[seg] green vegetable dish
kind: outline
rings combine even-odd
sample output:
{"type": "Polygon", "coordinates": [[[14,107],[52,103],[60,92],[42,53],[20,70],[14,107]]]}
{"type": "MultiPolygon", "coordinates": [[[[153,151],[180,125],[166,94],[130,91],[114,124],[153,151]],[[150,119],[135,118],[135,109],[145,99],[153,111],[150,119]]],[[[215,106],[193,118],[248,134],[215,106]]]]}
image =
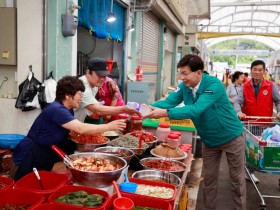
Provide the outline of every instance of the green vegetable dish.
{"type": "Polygon", "coordinates": [[[88,192],[84,191],[78,191],[69,193],[66,194],[61,196],[56,199],[57,202],[65,203],[79,206],[92,207],[96,207],[100,206],[104,202],[105,198],[102,196],[98,194],[89,194],[88,192]]]}

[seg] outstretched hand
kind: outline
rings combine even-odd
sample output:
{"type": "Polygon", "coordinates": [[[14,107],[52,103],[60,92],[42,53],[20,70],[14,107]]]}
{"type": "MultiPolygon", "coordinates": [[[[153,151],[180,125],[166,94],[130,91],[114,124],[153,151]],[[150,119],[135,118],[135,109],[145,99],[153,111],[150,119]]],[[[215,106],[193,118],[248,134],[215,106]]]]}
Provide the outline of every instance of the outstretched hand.
{"type": "Polygon", "coordinates": [[[123,106],[125,107],[125,112],[130,115],[137,115],[141,117],[142,117],[142,114],[140,112],[133,108],[126,105],[127,106],[123,106]]]}
{"type": "Polygon", "coordinates": [[[164,117],[168,117],[168,114],[166,109],[157,108],[150,106],[151,110],[152,111],[148,114],[142,117],[145,118],[156,118],[156,119],[164,117]]]}
{"type": "Polygon", "coordinates": [[[125,124],[124,120],[115,120],[107,124],[109,126],[109,130],[118,130],[123,131],[126,127],[126,122],[125,124]]]}

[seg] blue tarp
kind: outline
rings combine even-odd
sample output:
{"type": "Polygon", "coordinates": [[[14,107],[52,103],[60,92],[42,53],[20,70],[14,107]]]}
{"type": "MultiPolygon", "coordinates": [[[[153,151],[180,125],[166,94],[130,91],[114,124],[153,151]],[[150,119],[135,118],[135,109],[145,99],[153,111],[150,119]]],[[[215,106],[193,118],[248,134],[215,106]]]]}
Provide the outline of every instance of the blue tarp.
{"type": "Polygon", "coordinates": [[[79,0],[78,3],[81,8],[78,13],[79,18],[78,19],[78,25],[85,28],[91,32],[93,36],[102,39],[108,39],[108,40],[112,39],[118,41],[122,41],[124,36],[125,26],[125,9],[121,7],[121,6],[114,2],[113,5],[113,12],[116,18],[116,21],[110,23],[106,21],[106,19],[111,8],[111,0],[79,0]]]}

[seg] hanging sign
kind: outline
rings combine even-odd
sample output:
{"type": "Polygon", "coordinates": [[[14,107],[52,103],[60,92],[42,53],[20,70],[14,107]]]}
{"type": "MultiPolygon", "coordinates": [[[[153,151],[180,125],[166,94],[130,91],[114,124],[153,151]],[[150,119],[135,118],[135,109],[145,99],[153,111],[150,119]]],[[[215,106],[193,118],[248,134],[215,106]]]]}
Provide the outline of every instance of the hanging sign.
{"type": "Polygon", "coordinates": [[[213,50],[211,51],[212,55],[241,55],[245,56],[249,55],[262,56],[269,56],[269,50],[213,50]]]}

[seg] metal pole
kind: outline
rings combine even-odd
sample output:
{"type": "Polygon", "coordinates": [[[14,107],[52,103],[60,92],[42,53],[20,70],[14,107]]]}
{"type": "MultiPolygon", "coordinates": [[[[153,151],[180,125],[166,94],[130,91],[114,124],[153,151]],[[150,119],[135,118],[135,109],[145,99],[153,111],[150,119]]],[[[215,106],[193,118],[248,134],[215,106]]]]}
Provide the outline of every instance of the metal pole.
{"type": "MultiPolygon", "coordinates": [[[[201,25],[200,34],[200,40],[201,52],[201,56],[203,60],[203,48],[202,43],[203,45],[202,40],[202,34],[203,26],[201,23],[200,27],[201,25]]],[[[195,45],[195,47],[196,47],[196,46],[195,45]]]]}

